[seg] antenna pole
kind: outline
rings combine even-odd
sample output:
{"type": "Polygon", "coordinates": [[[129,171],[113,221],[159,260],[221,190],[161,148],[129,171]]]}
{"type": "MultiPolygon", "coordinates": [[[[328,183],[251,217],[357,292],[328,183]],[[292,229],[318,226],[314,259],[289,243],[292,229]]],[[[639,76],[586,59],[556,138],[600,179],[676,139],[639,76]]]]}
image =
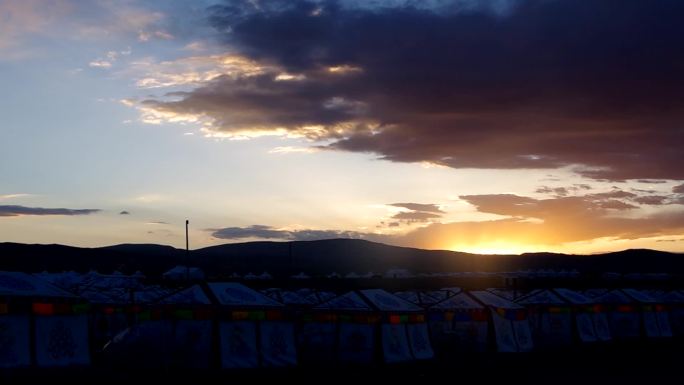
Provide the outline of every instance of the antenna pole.
{"type": "Polygon", "coordinates": [[[189,237],[188,232],[189,220],[186,219],[185,223],[186,247],[186,281],[189,281],[189,237]]]}

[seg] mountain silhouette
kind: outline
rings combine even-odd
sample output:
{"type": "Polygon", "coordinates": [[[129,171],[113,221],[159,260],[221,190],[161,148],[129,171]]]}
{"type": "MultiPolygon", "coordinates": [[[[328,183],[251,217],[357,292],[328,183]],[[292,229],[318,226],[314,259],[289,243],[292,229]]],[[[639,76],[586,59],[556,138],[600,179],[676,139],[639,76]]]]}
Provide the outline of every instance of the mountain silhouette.
{"type": "Polygon", "coordinates": [[[575,255],[552,253],[528,253],[520,255],[483,255],[441,250],[429,250],[394,246],[357,239],[330,239],[313,241],[273,242],[253,242],[226,244],[193,250],[189,252],[169,246],[153,244],[124,244],[93,248],[84,248],[53,244],[46,245],[38,244],[0,243],[0,270],[10,270],[31,272],[72,270],[84,272],[93,269],[103,272],[119,271],[129,273],[139,270],[150,276],[156,276],[179,264],[188,264],[202,268],[212,276],[224,276],[236,272],[240,274],[268,272],[273,275],[283,277],[303,271],[310,275],[325,275],[335,272],[342,275],[352,272],[363,274],[370,272],[381,274],[390,269],[405,269],[415,273],[486,271],[512,271],[533,269],[576,270],[592,273],[610,272],[631,273],[661,273],[684,274],[684,255],[646,249],[634,249],[596,255],[575,255]]]}

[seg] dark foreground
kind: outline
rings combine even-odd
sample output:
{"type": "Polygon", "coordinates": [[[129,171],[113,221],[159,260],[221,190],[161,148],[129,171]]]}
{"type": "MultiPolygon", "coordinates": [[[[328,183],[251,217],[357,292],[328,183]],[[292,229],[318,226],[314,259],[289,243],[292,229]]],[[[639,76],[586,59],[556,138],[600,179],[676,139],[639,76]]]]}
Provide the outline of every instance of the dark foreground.
{"type": "Polygon", "coordinates": [[[669,340],[639,344],[616,344],[553,352],[539,352],[523,354],[507,354],[485,353],[444,357],[430,361],[398,365],[380,365],[369,367],[310,367],[302,366],[290,369],[261,369],[238,371],[211,369],[191,371],[179,371],[172,368],[152,370],[120,370],[113,368],[92,368],[51,370],[35,369],[2,372],[0,383],[39,384],[110,384],[125,385],[137,383],[233,384],[275,383],[284,384],[319,384],[342,383],[353,385],[364,383],[378,383],[388,385],[400,383],[423,384],[444,384],[471,381],[475,384],[634,384],[649,385],[654,381],[672,384],[684,384],[684,341],[669,340]]]}

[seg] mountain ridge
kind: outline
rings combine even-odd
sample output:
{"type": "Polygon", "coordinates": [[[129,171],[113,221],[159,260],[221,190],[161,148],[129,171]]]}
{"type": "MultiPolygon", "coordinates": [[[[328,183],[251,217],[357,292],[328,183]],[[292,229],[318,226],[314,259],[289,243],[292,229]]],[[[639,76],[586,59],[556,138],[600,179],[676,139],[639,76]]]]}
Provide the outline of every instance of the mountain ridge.
{"type": "Polygon", "coordinates": [[[158,275],[178,264],[189,264],[200,267],[213,274],[242,273],[260,273],[265,271],[278,276],[285,276],[303,271],[311,275],[323,275],[335,272],[342,275],[351,272],[362,274],[369,272],[382,273],[390,269],[404,269],[417,273],[464,271],[511,271],[533,269],[576,270],[595,273],[611,271],[626,273],[641,273],[664,272],[676,274],[684,274],[684,254],[647,249],[630,249],[599,254],[585,255],[544,252],[518,254],[486,255],[444,250],[433,250],[396,246],[363,240],[339,238],[313,241],[293,241],[289,242],[261,241],[221,244],[187,251],[167,245],[126,243],[99,247],[80,247],[57,244],[28,244],[8,242],[0,243],[0,269],[36,272],[44,270],[52,271],[71,270],[84,271],[91,270],[132,272],[139,269],[147,274],[158,275]]]}

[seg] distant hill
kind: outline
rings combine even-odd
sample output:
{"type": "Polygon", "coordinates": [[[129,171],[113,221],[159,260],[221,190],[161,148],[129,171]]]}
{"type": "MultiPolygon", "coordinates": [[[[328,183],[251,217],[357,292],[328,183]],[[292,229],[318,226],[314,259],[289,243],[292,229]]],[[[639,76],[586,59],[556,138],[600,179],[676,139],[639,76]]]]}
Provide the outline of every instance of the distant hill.
{"type": "Polygon", "coordinates": [[[152,244],[125,244],[95,248],[83,248],[60,245],[51,245],[0,243],[0,270],[12,270],[33,272],[70,270],[85,271],[92,269],[105,272],[117,270],[128,273],[140,270],[151,276],[158,275],[176,265],[187,263],[203,268],[211,275],[221,275],[236,272],[243,274],[250,272],[258,274],[266,270],[274,276],[283,276],[303,271],[310,275],[328,274],[334,272],[341,274],[352,272],[363,274],[369,272],[382,273],[392,268],[406,269],[416,273],[466,271],[510,271],[530,269],[577,269],[584,272],[597,273],[611,271],[625,273],[638,272],[642,273],[663,272],[678,274],[684,273],[684,255],[645,249],[624,251],[595,255],[572,255],[549,253],[531,253],[520,255],[481,255],[439,250],[428,250],[393,246],[361,240],[349,239],[332,239],[316,241],[233,243],[193,250],[187,256],[185,251],[168,246],[152,244]]]}

